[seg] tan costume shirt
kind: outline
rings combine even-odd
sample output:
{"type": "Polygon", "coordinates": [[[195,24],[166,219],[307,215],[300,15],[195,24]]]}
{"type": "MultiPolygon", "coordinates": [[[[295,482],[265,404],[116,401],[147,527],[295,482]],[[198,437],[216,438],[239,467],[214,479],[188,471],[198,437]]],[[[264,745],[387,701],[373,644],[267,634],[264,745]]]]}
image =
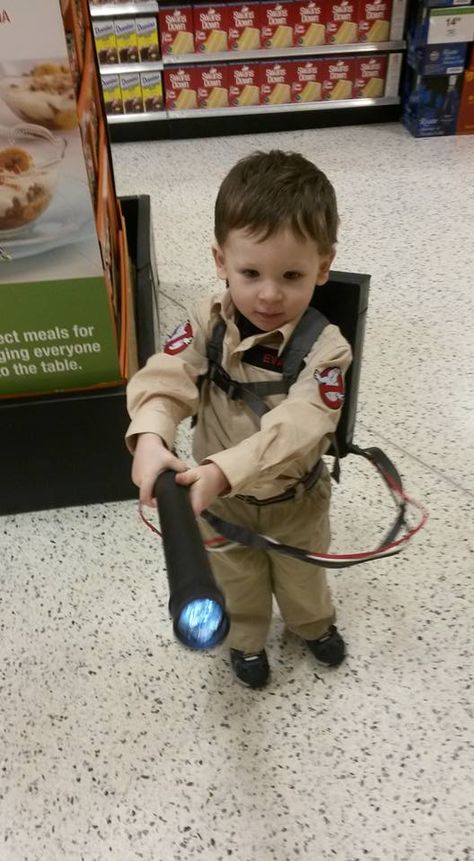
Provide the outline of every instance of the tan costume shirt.
{"type": "Polygon", "coordinates": [[[198,377],[206,372],[208,365],[206,344],[220,315],[227,323],[223,346],[223,367],[231,377],[244,383],[278,379],[280,374],[269,367],[257,367],[242,360],[242,354],[257,344],[278,350],[280,356],[294,330],[299,318],[271,332],[254,335],[243,340],[234,319],[235,310],[229,292],[221,294],[201,300],[189,320],[175,331],[165,345],[164,351],[150,358],[145,367],[134,376],[128,386],[128,408],[132,421],[127,433],[127,442],[132,452],[136,435],[146,432],[158,434],[169,448],[173,447],[177,426],[183,419],[197,413],[193,452],[196,462],[212,461],[223,471],[231,488],[228,495],[245,494],[264,499],[281,493],[306,475],[328,448],[327,435],[335,430],[340,415],[342,379],[351,361],[350,347],[336,326],[327,326],[306,357],[305,366],[288,393],[266,397],[265,402],[272,408],[260,419],[241,401],[231,401],[221,389],[206,380],[200,393],[197,384],[198,377]]]}

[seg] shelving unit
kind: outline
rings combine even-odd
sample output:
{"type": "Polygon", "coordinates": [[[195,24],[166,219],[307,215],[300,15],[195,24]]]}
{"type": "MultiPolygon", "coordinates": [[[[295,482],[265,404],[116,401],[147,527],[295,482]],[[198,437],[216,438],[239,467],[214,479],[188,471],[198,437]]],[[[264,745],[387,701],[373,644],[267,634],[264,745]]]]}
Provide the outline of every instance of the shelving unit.
{"type": "MultiPolygon", "coordinates": [[[[389,55],[389,67],[385,97],[376,99],[359,99],[264,105],[241,108],[229,107],[216,110],[194,109],[183,111],[166,110],[154,113],[108,115],[112,142],[152,139],[175,138],[266,131],[274,131],[359,123],[394,121],[400,118],[399,86],[403,55],[407,43],[402,39],[407,0],[393,0],[389,42],[366,42],[281,49],[268,49],[175,55],[165,54],[159,62],[147,63],[117,64],[99,67],[102,75],[163,70],[207,64],[233,64],[256,61],[284,61],[351,56],[356,57],[385,54],[389,55]]],[[[90,7],[93,18],[102,18],[156,13],[167,3],[147,0],[147,2],[90,7]]]]}

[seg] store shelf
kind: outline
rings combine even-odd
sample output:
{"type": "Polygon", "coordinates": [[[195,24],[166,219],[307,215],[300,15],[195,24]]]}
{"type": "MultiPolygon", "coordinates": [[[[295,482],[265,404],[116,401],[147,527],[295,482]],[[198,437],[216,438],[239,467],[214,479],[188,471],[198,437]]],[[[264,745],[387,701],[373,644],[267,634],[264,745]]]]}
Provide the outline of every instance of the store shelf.
{"type": "Polygon", "coordinates": [[[367,99],[331,100],[315,102],[290,103],[274,105],[223,108],[214,110],[210,109],[199,109],[168,112],[168,119],[172,120],[187,119],[202,119],[207,117],[222,118],[232,115],[266,115],[278,113],[290,113],[308,111],[316,111],[340,109],[354,109],[399,104],[400,98],[383,98],[377,99],[367,99]]]}
{"type": "Polygon", "coordinates": [[[122,17],[134,15],[147,14],[156,14],[159,10],[158,2],[155,0],[148,0],[148,2],[130,3],[117,5],[111,4],[105,4],[96,6],[90,3],[90,13],[92,18],[122,17]]]}
{"type": "Polygon", "coordinates": [[[136,72],[142,72],[163,71],[163,65],[162,61],[154,61],[152,62],[145,62],[122,64],[103,64],[99,67],[101,75],[126,74],[136,72]]]}
{"type": "Polygon", "coordinates": [[[197,64],[221,62],[238,62],[250,60],[287,59],[292,59],[303,56],[308,57],[366,53],[387,52],[403,50],[406,46],[405,41],[390,41],[381,43],[368,42],[337,45],[324,45],[308,47],[296,47],[284,49],[265,49],[246,51],[231,51],[215,53],[199,53],[176,55],[165,55],[162,62],[164,66],[172,66],[188,64],[197,64]]]}
{"type": "Polygon", "coordinates": [[[107,120],[110,125],[121,125],[131,123],[143,122],[160,121],[166,120],[170,118],[169,113],[165,111],[157,111],[155,112],[146,112],[134,114],[127,114],[107,115],[107,120]]]}

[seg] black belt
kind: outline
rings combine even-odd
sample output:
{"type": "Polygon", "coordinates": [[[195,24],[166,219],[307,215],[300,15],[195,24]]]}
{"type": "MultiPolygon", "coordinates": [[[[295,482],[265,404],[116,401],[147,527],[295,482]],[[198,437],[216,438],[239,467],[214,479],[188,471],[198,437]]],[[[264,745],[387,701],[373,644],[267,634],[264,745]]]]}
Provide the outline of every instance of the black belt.
{"type": "Polygon", "coordinates": [[[291,499],[298,495],[298,489],[301,487],[303,491],[308,490],[315,485],[321,476],[323,465],[323,461],[319,460],[309,473],[302,479],[297,482],[297,483],[280,494],[269,498],[259,499],[254,496],[240,495],[236,493],[236,498],[251,504],[259,506],[263,506],[291,499]]]}

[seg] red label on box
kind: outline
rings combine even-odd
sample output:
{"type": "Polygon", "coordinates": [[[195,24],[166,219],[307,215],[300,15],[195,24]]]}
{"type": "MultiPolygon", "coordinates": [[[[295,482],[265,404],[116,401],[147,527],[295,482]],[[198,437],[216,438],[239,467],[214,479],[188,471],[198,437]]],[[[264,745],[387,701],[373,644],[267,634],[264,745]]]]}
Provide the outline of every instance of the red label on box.
{"type": "Polygon", "coordinates": [[[354,70],[354,59],[339,58],[332,60],[328,60],[325,65],[324,72],[324,79],[322,89],[323,99],[348,99],[352,98],[353,92],[354,70]]]}
{"type": "Polygon", "coordinates": [[[261,64],[261,100],[262,104],[281,104],[290,103],[292,99],[292,85],[294,81],[296,64],[293,62],[277,62],[273,63],[261,64]]]}
{"type": "Polygon", "coordinates": [[[466,68],[470,71],[474,71],[474,43],[473,45],[470,53],[470,57],[466,68]]]}
{"type": "Polygon", "coordinates": [[[261,66],[257,63],[244,63],[242,64],[233,64],[228,67],[229,104],[232,106],[248,106],[260,104],[261,66]]]}
{"type": "Polygon", "coordinates": [[[319,59],[315,61],[303,59],[294,63],[295,68],[292,86],[292,102],[312,101],[319,101],[322,97],[322,84],[325,77],[324,67],[327,61],[319,59]]]}
{"type": "Polygon", "coordinates": [[[391,11],[392,7],[392,0],[359,0],[358,27],[359,41],[380,42],[388,41],[390,32],[391,11]]]}
{"type": "Polygon", "coordinates": [[[326,24],[326,41],[330,43],[337,43],[344,44],[357,42],[357,19],[358,17],[356,0],[329,0],[328,17],[326,24]]]}
{"type": "Polygon", "coordinates": [[[324,44],[326,38],[327,2],[322,0],[297,0],[294,4],[294,32],[295,44],[298,46],[308,46],[324,44]]]}
{"type": "Polygon", "coordinates": [[[170,110],[179,110],[194,109],[198,107],[197,96],[197,88],[198,84],[196,67],[187,66],[182,68],[173,67],[163,70],[164,78],[166,106],[170,110]]]}
{"type": "Polygon", "coordinates": [[[196,50],[201,52],[205,51],[211,53],[228,50],[228,8],[225,4],[205,5],[194,5],[194,27],[196,50]]]}
{"type": "Polygon", "coordinates": [[[217,65],[215,66],[201,66],[197,68],[196,72],[198,107],[200,108],[217,109],[229,106],[228,89],[228,67],[225,65],[217,65]]]}
{"type": "Polygon", "coordinates": [[[295,8],[293,2],[283,3],[274,3],[264,2],[261,4],[262,26],[262,44],[264,48],[285,48],[293,46],[294,42],[294,20],[295,8]]]}
{"type": "Polygon", "coordinates": [[[353,96],[357,98],[382,98],[384,94],[388,60],[386,55],[368,57],[359,57],[354,60],[354,87],[353,96]]]}
{"type": "Polygon", "coordinates": [[[233,4],[228,7],[228,26],[229,48],[232,50],[253,50],[261,48],[261,10],[260,3],[256,2],[233,4]]]}
{"type": "Polygon", "coordinates": [[[193,27],[193,17],[191,6],[161,7],[159,12],[160,30],[160,37],[162,53],[190,53],[194,51],[193,27]]]}
{"type": "MultiPolygon", "coordinates": [[[[464,74],[464,79],[457,124],[457,134],[474,134],[474,68],[467,70],[464,74]]],[[[474,50],[473,57],[474,59],[474,50]]]]}

